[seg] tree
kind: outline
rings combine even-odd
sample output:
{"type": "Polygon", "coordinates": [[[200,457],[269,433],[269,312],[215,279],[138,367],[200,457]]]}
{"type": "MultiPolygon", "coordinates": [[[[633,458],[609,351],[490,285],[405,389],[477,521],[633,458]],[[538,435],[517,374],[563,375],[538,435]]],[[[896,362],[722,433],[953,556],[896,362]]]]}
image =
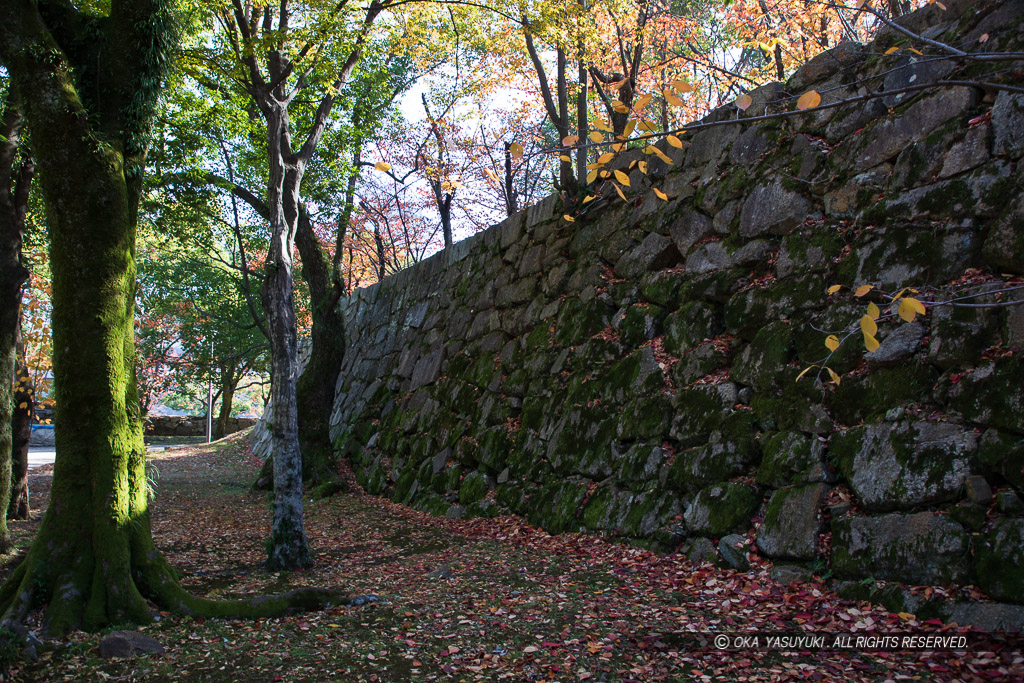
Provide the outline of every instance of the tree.
{"type": "Polygon", "coordinates": [[[135,235],[148,129],[174,37],[171,9],[166,0],[112,0],[108,14],[94,14],[65,3],[13,0],[0,4],[0,60],[10,72],[13,90],[21,97],[32,137],[49,226],[53,292],[54,375],[59,417],[56,426],[57,455],[48,511],[29,551],[0,590],[0,627],[19,630],[31,608],[46,604],[45,631],[56,635],[78,627],[93,629],[115,623],[150,621],[149,599],[167,609],[196,615],[275,614],[298,604],[310,605],[337,598],[332,592],[310,591],[277,599],[219,602],[194,598],[180,587],[165,559],[154,547],[149,525],[145,462],[134,373],[134,329],[135,235]]]}
{"type": "MultiPolygon", "coordinates": [[[[0,550],[9,549],[10,541],[7,525],[8,503],[11,496],[11,481],[12,465],[18,468],[16,482],[20,484],[24,476],[20,464],[27,451],[24,439],[25,412],[30,409],[25,383],[19,378],[28,376],[18,372],[17,354],[20,322],[21,290],[29,274],[21,259],[30,188],[34,172],[34,163],[30,155],[23,154],[21,137],[24,127],[24,117],[16,97],[9,87],[5,87],[0,132],[0,550]],[[12,420],[18,422],[17,430],[12,420]]],[[[21,496],[16,496],[15,514],[21,509],[21,496]]]]}

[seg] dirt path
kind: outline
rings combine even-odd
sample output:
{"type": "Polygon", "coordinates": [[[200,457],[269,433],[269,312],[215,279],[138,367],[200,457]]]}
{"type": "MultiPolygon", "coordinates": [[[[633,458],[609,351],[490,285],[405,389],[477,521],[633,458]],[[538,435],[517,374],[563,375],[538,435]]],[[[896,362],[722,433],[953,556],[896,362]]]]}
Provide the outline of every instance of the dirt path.
{"type": "MultiPolygon", "coordinates": [[[[808,654],[701,649],[689,632],[781,631],[840,631],[866,634],[938,627],[840,599],[820,585],[785,588],[768,579],[766,566],[744,575],[578,535],[547,536],[515,518],[458,522],[431,517],[376,498],[345,494],[307,505],[307,523],[317,565],[309,572],[272,574],[262,569],[263,543],[269,531],[269,498],[247,491],[258,465],[239,437],[214,444],[170,450],[153,455],[153,529],[156,540],[191,592],[216,597],[280,591],[303,585],[340,586],[354,594],[379,596],[378,602],[286,618],[254,621],[194,620],[165,614],[144,630],[168,648],[166,654],[105,662],[98,655],[99,634],[78,634],[44,648],[39,664],[21,665],[12,670],[14,681],[461,681],[850,680],[1002,680],[1024,676],[1020,653],[959,655],[949,652],[856,654],[831,651],[808,654]]],[[[13,523],[15,537],[24,546],[39,525],[38,507],[34,521],[13,523]]],[[[33,470],[33,504],[38,506],[48,490],[45,471],[33,470]]],[[[0,558],[0,571],[8,572],[14,558],[0,558]]]]}

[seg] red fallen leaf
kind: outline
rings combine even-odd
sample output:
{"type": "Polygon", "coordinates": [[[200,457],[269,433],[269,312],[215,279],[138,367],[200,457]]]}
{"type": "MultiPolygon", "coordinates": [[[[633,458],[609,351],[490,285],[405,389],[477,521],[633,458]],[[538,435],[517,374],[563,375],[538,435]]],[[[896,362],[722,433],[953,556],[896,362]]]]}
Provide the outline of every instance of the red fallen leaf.
{"type": "Polygon", "coordinates": [[[541,647],[555,648],[563,647],[563,643],[555,642],[545,641],[541,643],[541,647]]]}

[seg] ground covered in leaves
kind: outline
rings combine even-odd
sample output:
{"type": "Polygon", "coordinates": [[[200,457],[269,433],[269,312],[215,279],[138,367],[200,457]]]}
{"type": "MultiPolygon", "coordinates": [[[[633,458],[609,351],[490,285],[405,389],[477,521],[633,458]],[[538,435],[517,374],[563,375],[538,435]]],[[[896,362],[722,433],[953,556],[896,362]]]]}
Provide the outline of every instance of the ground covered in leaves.
{"type": "MultiPolygon", "coordinates": [[[[421,514],[379,498],[347,493],[306,505],[309,536],[317,562],[312,571],[274,574],[262,569],[264,541],[269,531],[269,499],[248,489],[259,467],[242,437],[213,444],[172,449],[152,455],[154,537],[190,590],[199,595],[230,597],[285,590],[306,585],[345,587],[354,594],[379,596],[376,602],[283,618],[252,621],[197,620],[164,613],[143,630],[163,644],[167,653],[106,661],[99,656],[100,634],[78,634],[40,647],[40,661],[16,663],[9,676],[18,681],[566,681],[987,680],[1024,679],[1024,661],[1019,651],[894,653],[727,651],[699,646],[690,632],[785,631],[809,630],[868,634],[900,631],[952,632],[952,628],[841,599],[819,584],[785,587],[768,579],[767,566],[756,562],[745,575],[576,534],[551,537],[514,517],[454,522],[421,514]]],[[[23,549],[38,526],[48,490],[48,471],[32,470],[33,521],[12,523],[15,537],[23,549]]],[[[16,554],[2,557],[2,575],[11,572],[16,554]]]]}

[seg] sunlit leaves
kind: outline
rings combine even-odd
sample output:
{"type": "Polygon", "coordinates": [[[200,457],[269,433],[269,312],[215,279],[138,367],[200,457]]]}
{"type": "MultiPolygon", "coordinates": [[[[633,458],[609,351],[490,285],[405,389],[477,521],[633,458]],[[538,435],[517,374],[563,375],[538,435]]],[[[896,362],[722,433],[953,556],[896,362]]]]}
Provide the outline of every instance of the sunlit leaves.
{"type": "Polygon", "coordinates": [[[664,201],[668,201],[669,197],[663,192],[657,188],[653,188],[654,194],[660,199],[664,201]]]}
{"type": "Polygon", "coordinates": [[[510,145],[509,152],[513,160],[520,161],[523,157],[525,152],[523,146],[517,142],[510,145]]]}
{"type": "Polygon", "coordinates": [[[821,96],[817,90],[811,89],[799,97],[797,103],[797,107],[800,111],[818,107],[821,102],[821,96]]]}
{"type": "Polygon", "coordinates": [[[669,145],[678,149],[683,147],[683,143],[675,134],[670,134],[666,136],[669,145]]]}
{"type": "Polygon", "coordinates": [[[392,166],[385,162],[381,161],[374,164],[374,168],[379,171],[383,172],[387,172],[391,170],[392,166]]]}
{"type": "Polygon", "coordinates": [[[834,351],[838,349],[840,345],[840,341],[838,337],[834,334],[828,336],[825,341],[825,345],[830,351],[834,351]]]}
{"type": "Polygon", "coordinates": [[[736,98],[735,104],[740,111],[745,111],[752,105],[753,101],[752,97],[748,94],[745,93],[736,98]]]}
{"type": "Polygon", "coordinates": [[[562,145],[566,147],[570,147],[576,144],[580,137],[576,135],[570,135],[562,138],[562,145]]]}
{"type": "Polygon", "coordinates": [[[864,296],[871,291],[875,287],[872,285],[863,285],[858,287],[855,291],[854,295],[859,298],[864,296]]]}
{"type": "Polygon", "coordinates": [[[614,176],[618,182],[625,186],[630,186],[630,182],[629,178],[627,174],[619,170],[614,170],[614,176]]]}
{"type": "Polygon", "coordinates": [[[837,284],[831,286],[827,289],[827,293],[830,295],[834,294],[839,291],[842,287],[842,285],[837,284]]]}

